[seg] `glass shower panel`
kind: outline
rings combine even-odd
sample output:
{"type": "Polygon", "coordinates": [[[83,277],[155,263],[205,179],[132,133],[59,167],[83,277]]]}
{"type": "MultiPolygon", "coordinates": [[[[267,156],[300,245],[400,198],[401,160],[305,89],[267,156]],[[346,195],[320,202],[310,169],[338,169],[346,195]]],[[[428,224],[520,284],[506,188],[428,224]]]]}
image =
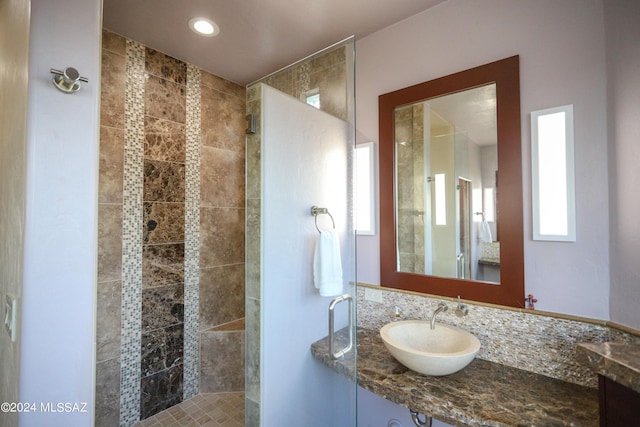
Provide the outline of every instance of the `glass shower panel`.
{"type": "Polygon", "coordinates": [[[300,425],[324,427],[329,425],[356,426],[356,346],[336,358],[329,355],[328,334],[329,305],[337,296],[346,302],[335,304],[336,354],[350,334],[356,338],[355,322],[349,322],[351,308],[355,319],[355,237],[353,209],[354,89],[354,40],[350,38],[247,86],[247,114],[256,117],[255,132],[247,135],[246,268],[246,357],[245,362],[246,426],[300,425]],[[314,282],[314,257],[320,234],[336,239],[342,271],[342,285],[321,295],[314,282]],[[313,206],[320,208],[318,215],[312,215],[313,206]]]}

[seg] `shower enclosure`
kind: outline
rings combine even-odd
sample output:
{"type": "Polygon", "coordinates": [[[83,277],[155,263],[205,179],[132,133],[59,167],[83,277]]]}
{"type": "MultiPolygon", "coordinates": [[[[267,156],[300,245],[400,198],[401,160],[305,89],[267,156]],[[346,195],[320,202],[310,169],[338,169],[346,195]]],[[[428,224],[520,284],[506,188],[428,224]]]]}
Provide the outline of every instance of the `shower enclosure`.
{"type": "MultiPolygon", "coordinates": [[[[310,347],[313,342],[328,335],[328,308],[333,298],[322,296],[314,286],[313,275],[314,248],[320,232],[334,228],[339,237],[343,276],[343,291],[334,295],[355,294],[355,243],[352,216],[352,156],[354,144],[354,38],[350,38],[296,63],[247,87],[248,128],[246,159],[246,339],[245,387],[246,393],[245,422],[247,426],[301,425],[322,427],[330,425],[356,426],[356,378],[343,378],[312,358],[310,347]],[[312,205],[325,209],[330,215],[311,215],[312,205]]],[[[347,327],[349,318],[348,304],[337,304],[335,329],[347,327]]]]}
{"type": "MultiPolygon", "coordinates": [[[[353,40],[345,41],[245,88],[228,81],[120,35],[103,30],[100,155],[97,317],[96,332],[96,426],[132,426],[140,421],[151,424],[158,418],[207,399],[233,397],[233,420],[242,418],[242,406],[234,401],[246,399],[245,425],[355,425],[355,380],[341,378],[311,358],[310,344],[327,335],[329,298],[320,296],[313,285],[311,267],[318,231],[310,211],[312,204],[329,209],[340,237],[345,293],[355,294],[354,245],[350,185],[353,136],[353,40]],[[255,133],[245,135],[243,118],[247,112],[255,116],[255,133]]],[[[347,326],[346,303],[336,308],[336,328],[347,326]]],[[[327,214],[316,218],[320,231],[334,227],[327,214]]]]}

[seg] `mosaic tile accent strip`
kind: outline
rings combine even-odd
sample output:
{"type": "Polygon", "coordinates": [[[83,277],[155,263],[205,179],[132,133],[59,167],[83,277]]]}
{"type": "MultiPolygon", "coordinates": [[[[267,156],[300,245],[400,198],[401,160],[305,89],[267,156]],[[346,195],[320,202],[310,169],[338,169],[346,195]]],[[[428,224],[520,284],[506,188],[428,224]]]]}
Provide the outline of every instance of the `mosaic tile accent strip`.
{"type": "Polygon", "coordinates": [[[357,308],[358,324],[360,328],[377,330],[387,323],[393,320],[396,307],[400,310],[400,319],[428,319],[440,301],[448,301],[451,310],[438,316],[438,320],[471,331],[482,343],[478,358],[577,384],[595,388],[597,384],[597,376],[578,361],[576,346],[580,343],[599,343],[612,340],[619,341],[626,341],[625,334],[606,325],[516,310],[504,309],[465,302],[469,308],[469,314],[462,318],[455,317],[455,301],[445,297],[433,297],[382,288],[382,304],[364,299],[365,287],[359,285],[357,308]]]}
{"type": "Polygon", "coordinates": [[[198,394],[199,385],[199,286],[200,206],[200,171],[201,117],[200,113],[201,85],[201,70],[188,63],[187,68],[186,119],[186,195],[185,218],[185,270],[184,275],[185,307],[184,322],[185,326],[184,349],[184,382],[183,387],[184,399],[188,399],[198,394]]]}
{"type": "Polygon", "coordinates": [[[310,81],[311,65],[308,61],[304,63],[302,63],[297,71],[297,77],[296,81],[297,89],[296,87],[298,93],[302,94],[306,92],[311,89],[310,86],[310,81]]]}
{"type": "Polygon", "coordinates": [[[127,81],[125,91],[125,147],[123,201],[122,301],[121,322],[120,412],[120,427],[129,427],[139,420],[140,408],[141,320],[142,261],[143,189],[144,121],[145,53],[144,46],[132,40],[126,40],[127,72],[127,81]]]}

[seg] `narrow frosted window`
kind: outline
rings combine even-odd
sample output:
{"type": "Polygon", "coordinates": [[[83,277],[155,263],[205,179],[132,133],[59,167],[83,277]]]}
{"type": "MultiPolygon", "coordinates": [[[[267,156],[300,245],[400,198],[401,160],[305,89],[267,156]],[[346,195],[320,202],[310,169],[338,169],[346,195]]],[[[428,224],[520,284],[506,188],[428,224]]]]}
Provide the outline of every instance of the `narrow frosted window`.
{"type": "Polygon", "coordinates": [[[304,102],[318,109],[320,109],[320,97],[319,88],[315,88],[313,89],[312,89],[302,93],[301,98],[304,102]]]}
{"type": "Polygon", "coordinates": [[[436,225],[447,225],[446,214],[446,193],[445,178],[445,174],[441,173],[439,174],[435,174],[435,197],[436,225]]]}
{"type": "Polygon", "coordinates": [[[319,93],[307,97],[306,102],[306,103],[319,109],[320,107],[320,95],[319,93]]]}
{"type": "Polygon", "coordinates": [[[493,188],[484,188],[484,219],[489,222],[495,221],[495,196],[493,188]]]}
{"type": "Polygon", "coordinates": [[[550,240],[575,241],[575,218],[573,148],[573,106],[566,106],[532,112],[532,173],[534,236],[534,240],[550,240]]]}
{"type": "Polygon", "coordinates": [[[365,235],[371,235],[375,234],[374,208],[374,201],[373,170],[374,159],[373,142],[359,144],[355,150],[356,172],[356,207],[355,211],[356,217],[356,230],[358,234],[365,235]]]}

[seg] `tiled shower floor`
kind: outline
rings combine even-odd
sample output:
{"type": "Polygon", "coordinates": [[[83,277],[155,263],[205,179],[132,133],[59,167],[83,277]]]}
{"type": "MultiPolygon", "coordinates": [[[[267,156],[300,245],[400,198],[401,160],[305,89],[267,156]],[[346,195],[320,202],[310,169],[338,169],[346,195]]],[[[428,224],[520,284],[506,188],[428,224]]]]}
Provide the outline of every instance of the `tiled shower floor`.
{"type": "Polygon", "coordinates": [[[213,427],[244,427],[244,392],[235,393],[210,393],[200,394],[138,423],[133,427],[194,427],[198,426],[213,427]]]}

